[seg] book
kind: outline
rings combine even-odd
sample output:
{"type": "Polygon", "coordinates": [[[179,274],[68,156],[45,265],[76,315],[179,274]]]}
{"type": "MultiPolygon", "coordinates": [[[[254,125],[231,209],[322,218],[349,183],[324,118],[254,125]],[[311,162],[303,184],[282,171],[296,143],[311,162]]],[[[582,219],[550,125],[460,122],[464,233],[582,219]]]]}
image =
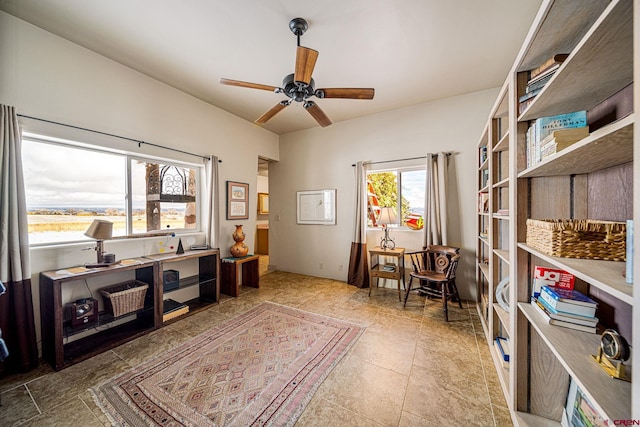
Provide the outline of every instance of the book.
{"type": "Polygon", "coordinates": [[[530,80],[525,88],[525,94],[530,93],[535,91],[539,91],[546,86],[546,85],[556,72],[556,69],[553,69],[548,72],[544,74],[533,80],[530,80]]]}
{"type": "Polygon", "coordinates": [[[481,192],[479,193],[478,206],[478,213],[488,213],[489,209],[488,202],[489,204],[489,194],[485,192],[481,192]]]}
{"type": "Polygon", "coordinates": [[[583,127],[587,126],[587,112],[584,110],[554,116],[542,117],[536,120],[534,126],[535,126],[534,133],[535,141],[541,141],[554,131],[571,128],[583,127]]]}
{"type": "Polygon", "coordinates": [[[543,286],[540,292],[539,299],[543,300],[550,307],[559,312],[575,314],[590,317],[595,317],[595,312],[597,307],[597,303],[579,292],[575,290],[566,290],[547,286],[543,286]]]}
{"type": "Polygon", "coordinates": [[[572,377],[571,379],[565,407],[568,422],[571,427],[604,427],[610,425],[609,420],[602,416],[585,395],[572,377]]]}
{"type": "Polygon", "coordinates": [[[499,336],[494,339],[494,345],[501,360],[503,367],[507,368],[509,367],[510,357],[508,339],[503,337],[499,336]]]}
{"type": "Polygon", "coordinates": [[[574,288],[575,276],[563,270],[540,266],[535,266],[534,273],[534,277],[532,289],[532,297],[538,297],[542,286],[552,286],[564,289],[568,289],[570,290],[574,288]]]}
{"type": "Polygon", "coordinates": [[[561,320],[551,318],[550,316],[545,313],[544,309],[539,306],[536,302],[532,301],[531,304],[545,321],[549,324],[556,326],[577,330],[585,332],[594,333],[598,332],[596,326],[589,326],[561,320]]]}
{"type": "Polygon", "coordinates": [[[536,298],[532,298],[531,304],[536,306],[536,307],[545,319],[573,323],[586,326],[596,326],[600,320],[596,317],[588,317],[584,316],[567,314],[559,312],[547,306],[543,300],[536,298]]]}
{"type": "Polygon", "coordinates": [[[532,79],[548,70],[552,68],[557,68],[568,58],[569,54],[556,54],[541,64],[541,65],[530,71],[530,79],[532,79]]]}
{"type": "Polygon", "coordinates": [[[625,280],[627,284],[633,284],[633,260],[634,252],[633,241],[634,237],[633,224],[633,220],[626,220],[626,265],[625,280]]]}
{"type": "Polygon", "coordinates": [[[189,308],[186,304],[178,302],[172,299],[165,299],[163,302],[163,322],[167,321],[185,314],[189,312],[189,308]]]}
{"type": "Polygon", "coordinates": [[[541,141],[542,145],[555,140],[556,143],[573,143],[582,139],[589,135],[589,129],[586,125],[582,127],[571,128],[552,131],[550,134],[541,141]]]}

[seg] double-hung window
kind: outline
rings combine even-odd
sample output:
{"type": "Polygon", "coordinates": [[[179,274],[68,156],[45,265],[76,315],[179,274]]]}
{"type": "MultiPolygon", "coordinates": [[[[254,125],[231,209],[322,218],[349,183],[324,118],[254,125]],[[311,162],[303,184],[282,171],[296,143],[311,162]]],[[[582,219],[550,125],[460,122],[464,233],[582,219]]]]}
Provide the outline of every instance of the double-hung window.
{"type": "Polygon", "coordinates": [[[84,233],[94,219],[103,219],[113,223],[113,237],[121,237],[170,231],[176,233],[199,230],[198,203],[198,188],[203,166],[160,159],[129,155],[86,145],[57,142],[25,135],[23,139],[22,154],[30,245],[37,245],[88,240],[84,233]]]}
{"type": "Polygon", "coordinates": [[[385,207],[393,208],[399,226],[417,230],[423,228],[424,218],[426,171],[424,167],[420,168],[403,168],[371,171],[367,173],[368,203],[368,227],[379,227],[378,223],[380,208],[385,207]]]}

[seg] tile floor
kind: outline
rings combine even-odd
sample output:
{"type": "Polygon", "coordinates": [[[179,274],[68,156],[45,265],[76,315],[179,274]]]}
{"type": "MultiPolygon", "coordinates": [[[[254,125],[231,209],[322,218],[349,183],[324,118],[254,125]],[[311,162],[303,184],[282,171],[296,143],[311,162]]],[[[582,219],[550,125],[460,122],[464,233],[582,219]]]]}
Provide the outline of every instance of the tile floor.
{"type": "Polygon", "coordinates": [[[356,322],[367,327],[366,331],[321,386],[298,421],[297,426],[500,426],[512,425],[475,307],[467,302],[462,310],[455,306],[450,309],[450,323],[444,322],[440,301],[429,300],[425,306],[421,296],[411,296],[406,309],[398,302],[396,289],[374,289],[370,298],[367,289],[357,289],[342,282],[275,271],[262,276],[260,289],[242,288],[239,298],[223,297],[220,304],[56,373],[46,363],[28,374],[5,377],[0,382],[0,426],[101,426],[110,424],[96,405],[87,389],[148,359],[265,300],[356,322]]]}

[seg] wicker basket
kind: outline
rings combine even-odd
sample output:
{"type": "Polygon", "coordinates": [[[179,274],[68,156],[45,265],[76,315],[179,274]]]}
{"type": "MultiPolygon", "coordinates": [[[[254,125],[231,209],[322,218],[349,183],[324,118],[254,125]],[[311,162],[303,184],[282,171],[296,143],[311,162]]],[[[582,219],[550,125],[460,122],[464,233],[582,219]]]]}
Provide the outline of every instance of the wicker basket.
{"type": "Polygon", "coordinates": [[[590,220],[554,220],[550,219],[540,220],[527,219],[526,244],[531,247],[548,255],[559,257],[620,261],[624,261],[626,257],[626,224],[622,222],[617,222],[590,220]]]}
{"type": "Polygon", "coordinates": [[[132,280],[100,289],[99,292],[103,296],[106,310],[115,317],[118,317],[142,309],[144,306],[146,292],[149,285],[140,281],[132,280]]]}

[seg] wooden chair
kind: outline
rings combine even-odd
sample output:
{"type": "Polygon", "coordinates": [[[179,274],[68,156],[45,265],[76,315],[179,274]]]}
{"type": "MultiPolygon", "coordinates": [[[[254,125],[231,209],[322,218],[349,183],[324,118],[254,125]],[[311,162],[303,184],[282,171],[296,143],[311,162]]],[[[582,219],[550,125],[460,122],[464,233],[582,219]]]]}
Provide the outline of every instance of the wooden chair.
{"type": "Polygon", "coordinates": [[[410,292],[412,289],[412,282],[414,278],[419,280],[420,286],[416,288],[419,292],[427,297],[438,297],[442,299],[445,320],[448,321],[448,308],[447,301],[456,299],[461,309],[462,306],[455,281],[457,267],[460,257],[458,248],[439,245],[431,245],[428,249],[424,250],[406,253],[410,256],[412,266],[412,270],[410,274],[410,279],[405,294],[404,305],[405,307],[410,292]]]}

